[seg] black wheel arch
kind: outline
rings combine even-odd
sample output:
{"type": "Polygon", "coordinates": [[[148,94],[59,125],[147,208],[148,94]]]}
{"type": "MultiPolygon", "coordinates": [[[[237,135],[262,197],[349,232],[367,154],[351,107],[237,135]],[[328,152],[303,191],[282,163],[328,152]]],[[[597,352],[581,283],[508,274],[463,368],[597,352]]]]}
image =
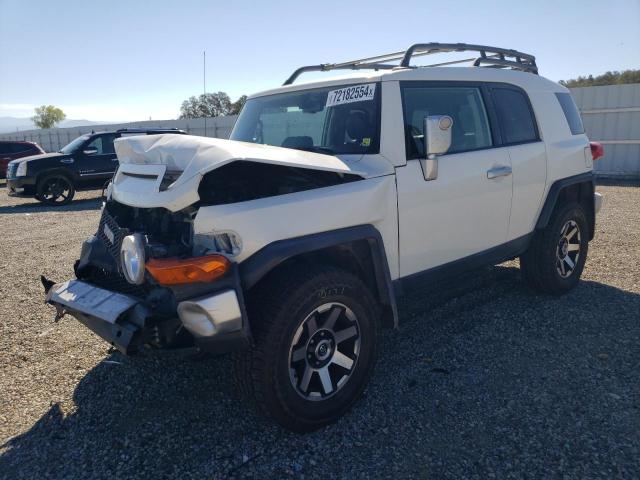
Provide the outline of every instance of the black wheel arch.
{"type": "Polygon", "coordinates": [[[397,307],[383,240],[379,231],[371,224],[351,227],[281,240],[269,244],[259,250],[240,264],[240,272],[243,289],[248,292],[257,287],[271,273],[297,262],[328,264],[350,271],[362,279],[382,307],[382,324],[386,327],[395,328],[398,324],[397,307]]]}
{"type": "Polygon", "coordinates": [[[595,186],[595,179],[592,171],[555,181],[550,188],[536,225],[537,230],[543,229],[547,226],[556,207],[571,202],[577,202],[584,208],[587,218],[589,230],[589,240],[593,239],[595,231],[595,202],[594,198],[595,186]]]}
{"type": "Polygon", "coordinates": [[[76,189],[78,177],[72,170],[64,168],[54,168],[41,171],[36,174],[36,187],[39,183],[39,182],[45,178],[53,176],[62,176],[68,179],[76,189]]]}

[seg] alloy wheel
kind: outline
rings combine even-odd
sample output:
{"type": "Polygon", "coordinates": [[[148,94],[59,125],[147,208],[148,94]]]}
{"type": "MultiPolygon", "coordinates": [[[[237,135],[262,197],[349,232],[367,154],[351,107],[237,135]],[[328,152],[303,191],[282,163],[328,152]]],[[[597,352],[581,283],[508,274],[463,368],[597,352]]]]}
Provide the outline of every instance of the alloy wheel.
{"type": "Polygon", "coordinates": [[[69,182],[63,178],[55,177],[46,181],[43,187],[41,195],[45,202],[54,204],[57,203],[62,203],[68,200],[71,193],[71,186],[69,182]]]}
{"type": "Polygon", "coordinates": [[[304,320],[295,332],[289,351],[289,363],[290,381],[296,392],[306,400],[315,401],[324,400],[336,394],[348,381],[355,369],[360,351],[361,336],[359,322],[353,311],[343,304],[333,302],[321,305],[312,311],[304,320]]]}
{"type": "Polygon", "coordinates": [[[560,238],[557,245],[556,252],[556,267],[558,274],[563,278],[569,278],[577,266],[580,255],[581,233],[578,224],[573,220],[568,220],[564,225],[561,230],[560,238]]]}

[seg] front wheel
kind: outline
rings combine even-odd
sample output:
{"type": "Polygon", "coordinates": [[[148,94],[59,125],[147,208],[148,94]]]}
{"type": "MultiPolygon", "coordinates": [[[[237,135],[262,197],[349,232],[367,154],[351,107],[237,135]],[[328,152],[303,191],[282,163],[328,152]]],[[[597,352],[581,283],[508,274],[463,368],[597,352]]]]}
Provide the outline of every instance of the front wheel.
{"type": "Polygon", "coordinates": [[[286,428],[299,432],[312,431],[336,420],[348,410],[362,393],[369,379],[376,356],[377,316],[372,297],[367,288],[358,278],[347,272],[332,267],[283,275],[276,281],[272,281],[268,290],[254,306],[255,316],[251,319],[256,343],[254,350],[238,357],[236,366],[241,389],[255,400],[262,410],[286,428]]]}
{"type": "Polygon", "coordinates": [[[51,205],[59,206],[68,204],[74,198],[75,190],[73,183],[66,177],[62,175],[51,175],[44,178],[38,182],[37,191],[35,198],[44,203],[51,205]]]}
{"type": "Polygon", "coordinates": [[[588,251],[589,229],[584,210],[578,203],[571,203],[560,207],[555,211],[546,228],[536,233],[527,251],[520,259],[521,269],[526,283],[536,291],[554,294],[562,294],[574,288],[578,283],[584,267],[588,251]]]}

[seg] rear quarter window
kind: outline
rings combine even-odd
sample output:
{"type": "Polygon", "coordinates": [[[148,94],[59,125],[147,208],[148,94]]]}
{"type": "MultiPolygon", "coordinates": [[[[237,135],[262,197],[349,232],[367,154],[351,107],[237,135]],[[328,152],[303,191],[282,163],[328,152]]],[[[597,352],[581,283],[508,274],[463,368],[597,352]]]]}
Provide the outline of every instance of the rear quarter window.
{"type": "Polygon", "coordinates": [[[9,153],[18,154],[20,154],[33,151],[35,150],[33,146],[29,144],[15,143],[16,144],[11,144],[7,147],[9,147],[9,153]]]}
{"type": "Polygon", "coordinates": [[[491,93],[498,118],[503,138],[503,143],[508,144],[516,144],[536,141],[539,139],[535,121],[528,99],[522,91],[510,88],[492,88],[491,93]]]}
{"type": "Polygon", "coordinates": [[[572,135],[584,134],[584,128],[580,113],[570,93],[555,93],[556,96],[559,102],[569,126],[572,135]]]}

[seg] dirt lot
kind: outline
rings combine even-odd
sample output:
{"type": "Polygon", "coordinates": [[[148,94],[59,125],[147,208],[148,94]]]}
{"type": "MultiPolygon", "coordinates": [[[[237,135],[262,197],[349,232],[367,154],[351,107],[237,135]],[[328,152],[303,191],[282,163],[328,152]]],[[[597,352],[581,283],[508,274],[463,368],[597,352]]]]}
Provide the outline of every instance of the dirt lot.
{"type": "Polygon", "coordinates": [[[201,359],[172,355],[155,358],[126,358],[110,351],[105,343],[70,317],[54,325],[51,308],[44,306],[39,274],[58,280],[69,278],[83,239],[94,232],[99,218],[99,199],[87,192],[65,209],[45,208],[31,200],[9,199],[0,187],[0,440],[0,478],[280,478],[288,476],[311,478],[552,478],[640,478],[640,188],[631,186],[599,186],[606,199],[581,285],[566,297],[533,296],[520,281],[517,260],[446,285],[425,285],[423,291],[403,297],[400,303],[401,329],[385,334],[376,373],[364,399],[339,423],[307,436],[291,435],[240,405],[231,384],[228,358],[201,359]]]}

